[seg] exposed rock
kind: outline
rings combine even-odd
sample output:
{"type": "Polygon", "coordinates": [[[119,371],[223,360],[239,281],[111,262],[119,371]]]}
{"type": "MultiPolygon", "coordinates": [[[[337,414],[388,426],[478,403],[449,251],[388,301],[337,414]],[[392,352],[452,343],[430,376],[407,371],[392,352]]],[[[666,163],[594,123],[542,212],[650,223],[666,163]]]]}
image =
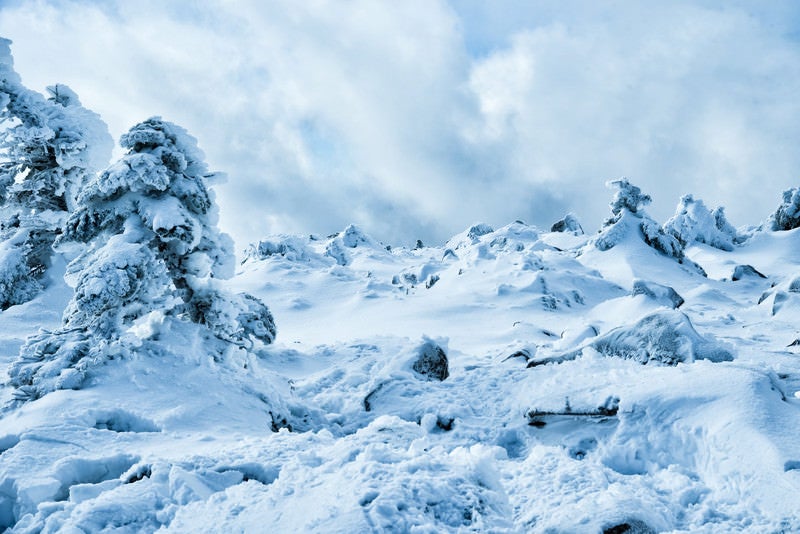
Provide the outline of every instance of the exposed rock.
{"type": "Polygon", "coordinates": [[[734,269],[731,279],[733,281],[738,281],[744,278],[753,277],[768,278],[760,272],[750,265],[737,265],[734,269]]]}
{"type": "Polygon", "coordinates": [[[431,288],[440,280],[440,276],[435,274],[431,274],[425,284],[426,289],[430,289],[431,288]]]}
{"type": "Polygon", "coordinates": [[[473,241],[484,235],[486,235],[493,232],[494,230],[491,226],[482,223],[474,225],[468,230],[467,237],[473,241]]]}
{"type": "Polygon", "coordinates": [[[551,232],[572,232],[576,235],[583,235],[584,231],[577,218],[574,214],[568,213],[565,217],[553,224],[551,228],[551,232]]]}
{"type": "Polygon", "coordinates": [[[635,519],[630,519],[623,522],[607,527],[602,530],[603,534],[656,534],[656,530],[655,530],[641,520],[635,519]]]}
{"type": "Polygon", "coordinates": [[[418,357],[411,367],[415,372],[429,380],[435,380],[442,381],[449,377],[448,361],[447,356],[441,347],[431,340],[426,340],[418,349],[418,357]]]}

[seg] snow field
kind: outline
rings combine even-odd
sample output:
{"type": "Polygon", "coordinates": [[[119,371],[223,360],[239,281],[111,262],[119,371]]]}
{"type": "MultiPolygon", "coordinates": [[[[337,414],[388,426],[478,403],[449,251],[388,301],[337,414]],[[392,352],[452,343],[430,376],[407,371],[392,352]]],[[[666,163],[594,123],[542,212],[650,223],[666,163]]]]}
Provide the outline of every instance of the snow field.
{"type": "MultiPolygon", "coordinates": [[[[586,236],[544,233],[516,222],[496,231],[470,229],[441,247],[389,250],[353,229],[336,238],[273,240],[289,253],[248,258],[231,284],[268,302],[278,324],[278,343],[248,351],[234,347],[218,357],[202,327],[172,320],[131,331],[138,349],[94,368],[84,389],[56,391],[2,415],[0,436],[0,521],[16,532],[125,531],[508,532],[600,532],[623,524],[643,532],[763,532],[800,530],[797,496],[800,485],[800,376],[796,347],[787,347],[798,335],[791,280],[800,261],[787,251],[800,237],[797,231],[759,234],[730,253],[698,243],[686,254],[710,274],[706,277],[652,250],[633,232],[611,249],[600,253],[586,236]],[[640,362],[596,349],[592,343],[654,314],[684,314],[697,335],[676,329],[677,345],[697,338],[730,351],[733,361],[640,362]],[[414,370],[422,345],[437,344],[448,356],[448,376],[442,381],[414,370]],[[678,308],[661,294],[634,294],[634,279],[672,288],[686,301],[678,308]],[[733,265],[748,264],[767,276],[730,281],[733,265]],[[787,297],[781,310],[759,297],[774,283],[787,297]],[[529,368],[529,362],[577,352],[576,358],[529,368]]],[[[0,315],[2,346],[10,351],[39,326],[53,325],[64,286],[53,288],[18,312],[0,315]]],[[[16,355],[3,352],[6,364],[16,355]]]]}

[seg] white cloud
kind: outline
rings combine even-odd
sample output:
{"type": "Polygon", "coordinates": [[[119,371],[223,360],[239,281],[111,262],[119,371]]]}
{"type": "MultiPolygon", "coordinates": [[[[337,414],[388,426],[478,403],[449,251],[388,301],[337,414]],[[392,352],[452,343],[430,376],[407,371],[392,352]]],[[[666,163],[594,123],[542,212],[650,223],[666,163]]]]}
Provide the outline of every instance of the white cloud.
{"type": "Polygon", "coordinates": [[[787,150],[787,140],[800,141],[797,100],[791,96],[800,90],[797,43],[786,42],[740,10],[728,12],[685,6],[653,9],[632,21],[630,15],[618,19],[632,23],[623,31],[621,24],[555,23],[516,34],[507,49],[496,52],[474,66],[470,83],[480,100],[484,123],[478,131],[507,151],[511,175],[531,184],[544,183],[581,192],[578,208],[598,219],[605,206],[593,199],[603,196],[602,179],[628,175],[654,196],[660,216],[666,216],[680,193],[693,192],[711,202],[726,204],[734,220],[755,223],[774,205],[782,188],[791,184],[800,164],[796,151],[787,150]]]}
{"type": "Polygon", "coordinates": [[[223,227],[236,236],[239,247],[272,231],[329,232],[355,221],[380,238],[408,244],[418,237],[439,241],[477,220],[501,225],[518,217],[545,226],[568,209],[576,211],[588,229],[598,224],[608,210],[603,181],[626,174],[655,197],[655,214],[665,218],[681,193],[692,192],[713,204],[725,204],[734,223],[756,223],[776,205],[782,188],[793,184],[800,162],[796,96],[800,85],[798,45],[789,35],[789,4],[714,6],[674,4],[667,8],[620,3],[613,10],[588,3],[551,4],[508,1],[491,7],[471,2],[280,2],[164,2],[148,1],[103,4],[83,2],[25,2],[0,8],[0,34],[12,39],[17,68],[27,85],[39,89],[55,81],[72,85],[87,106],[102,114],[117,137],[136,121],[158,114],[185,127],[198,138],[213,168],[229,172],[229,182],[217,188],[223,227]]]}

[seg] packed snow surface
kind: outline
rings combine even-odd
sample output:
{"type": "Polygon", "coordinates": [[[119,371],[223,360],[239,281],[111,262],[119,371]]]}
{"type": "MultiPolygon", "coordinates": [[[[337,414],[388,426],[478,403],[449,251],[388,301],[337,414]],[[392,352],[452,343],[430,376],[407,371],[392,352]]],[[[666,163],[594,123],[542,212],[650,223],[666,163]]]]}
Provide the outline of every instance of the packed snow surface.
{"type": "MultiPolygon", "coordinates": [[[[353,226],[334,236],[275,236],[252,246],[229,287],[255,295],[269,305],[279,329],[274,345],[210,350],[204,327],[151,312],[125,334],[132,349],[93,368],[80,390],[57,390],[30,402],[18,403],[8,383],[0,391],[0,527],[15,532],[587,532],[800,532],[800,231],[758,231],[741,243],[725,242],[727,251],[690,238],[681,262],[648,246],[633,217],[604,235],[605,251],[574,225],[563,232],[544,232],[519,221],[497,230],[478,224],[439,247],[390,248],[353,226]]],[[[58,327],[72,292],[60,279],[64,261],[54,267],[53,284],[36,300],[0,312],[0,366],[10,366],[27,336],[58,327]]]]}

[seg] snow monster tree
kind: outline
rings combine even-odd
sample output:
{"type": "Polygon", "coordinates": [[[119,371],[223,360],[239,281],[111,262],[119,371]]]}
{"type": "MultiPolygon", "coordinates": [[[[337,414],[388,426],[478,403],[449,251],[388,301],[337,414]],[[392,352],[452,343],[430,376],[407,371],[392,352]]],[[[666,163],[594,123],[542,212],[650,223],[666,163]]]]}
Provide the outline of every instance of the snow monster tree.
{"type": "Polygon", "coordinates": [[[767,227],[773,231],[788,231],[800,227],[800,188],[791,188],[783,192],[782,197],[782,203],[771,216],[768,221],[767,227]]]}
{"type": "Polygon", "coordinates": [[[53,333],[45,333],[29,340],[11,369],[12,384],[18,388],[18,398],[35,398],[51,390],[80,387],[91,364],[116,354],[124,344],[123,336],[139,318],[181,319],[204,325],[218,340],[250,348],[254,342],[271,343],[277,330],[267,307],[252,295],[231,295],[221,288],[218,280],[232,277],[234,261],[231,238],[217,230],[217,209],[206,183],[219,175],[209,173],[195,139],[180,127],[155,117],[134,126],[120,141],[127,152],[119,161],[88,182],[78,198],[78,207],[68,220],[55,246],[65,248],[78,243],[87,248],[67,267],[67,279],[76,289],[65,312],[62,329],[53,333]]]}
{"type": "Polygon", "coordinates": [[[83,108],[74,92],[64,85],[48,87],[49,99],[24,87],[14,69],[9,47],[11,41],[0,39],[0,121],[7,123],[0,135],[0,310],[31,300],[46,286],[46,273],[52,262],[52,246],[74,204],[76,193],[88,177],[107,164],[111,156],[113,141],[105,125],[98,115],[83,108]]]}
{"type": "Polygon", "coordinates": [[[640,188],[632,184],[629,180],[624,178],[606,183],[609,187],[613,187],[617,190],[610,204],[612,216],[604,222],[604,226],[599,235],[593,240],[594,244],[599,250],[606,251],[617,245],[633,232],[637,233],[648,246],[690,268],[700,274],[706,276],[701,267],[685,257],[684,247],[676,237],[666,231],[644,211],[644,207],[650,203],[652,199],[649,195],[643,194],[640,188]]]}
{"type": "Polygon", "coordinates": [[[721,250],[730,251],[734,250],[734,246],[743,242],[745,238],[739,235],[736,229],[728,221],[723,207],[718,207],[712,210],[708,209],[702,200],[694,198],[691,194],[682,196],[677,206],[675,214],[663,225],[663,230],[674,237],[685,247],[697,242],[702,243],[721,250]]]}

